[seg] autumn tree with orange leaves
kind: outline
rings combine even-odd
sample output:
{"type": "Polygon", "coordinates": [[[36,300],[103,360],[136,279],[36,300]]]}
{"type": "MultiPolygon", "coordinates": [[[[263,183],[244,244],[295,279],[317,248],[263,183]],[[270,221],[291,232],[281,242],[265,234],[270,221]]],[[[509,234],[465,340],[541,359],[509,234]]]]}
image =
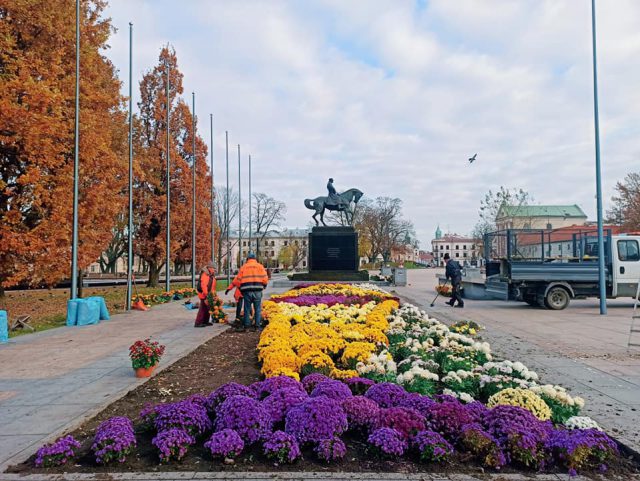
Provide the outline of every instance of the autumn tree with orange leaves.
{"type": "MultiPolygon", "coordinates": [[[[192,122],[190,109],[180,96],[183,92],[182,81],[183,75],[178,69],[175,51],[168,47],[161,50],[158,64],[150,71],[145,74],[140,84],[141,99],[139,103],[139,131],[135,149],[140,167],[140,177],[137,181],[134,193],[136,218],[136,226],[134,250],[149,266],[149,286],[157,286],[160,271],[166,259],[166,247],[165,242],[167,218],[166,213],[166,111],[166,65],[170,67],[169,87],[170,133],[170,170],[171,232],[170,259],[175,263],[191,263],[192,203],[192,122]]],[[[210,257],[210,179],[206,161],[208,148],[202,139],[196,135],[196,169],[197,177],[196,188],[197,242],[196,246],[198,263],[203,263],[210,257]]]]}
{"type": "MultiPolygon", "coordinates": [[[[72,198],[74,142],[75,28],[75,4],[66,0],[0,0],[0,296],[5,287],[17,285],[50,286],[70,276],[72,221],[72,198]]],[[[83,0],[81,23],[81,91],[80,102],[79,267],[84,268],[98,259],[112,238],[112,228],[126,204],[127,142],[126,115],[114,66],[102,53],[112,29],[109,19],[100,17],[107,3],[102,0],[83,0]]]]}

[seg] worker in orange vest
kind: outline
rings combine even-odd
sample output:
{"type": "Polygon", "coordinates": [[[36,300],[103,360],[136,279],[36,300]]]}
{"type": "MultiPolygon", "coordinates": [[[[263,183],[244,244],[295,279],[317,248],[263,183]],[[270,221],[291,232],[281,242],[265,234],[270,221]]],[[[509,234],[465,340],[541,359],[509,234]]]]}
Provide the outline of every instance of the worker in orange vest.
{"type": "MultiPolygon", "coordinates": [[[[244,305],[244,322],[243,326],[238,328],[239,331],[246,332],[251,325],[250,318],[251,310],[252,306],[254,310],[254,319],[253,330],[256,331],[260,325],[261,321],[261,308],[262,292],[268,283],[268,277],[264,266],[257,261],[255,254],[251,252],[248,256],[246,262],[240,269],[237,275],[232,282],[232,286],[239,288],[242,294],[244,305]]],[[[231,286],[224,292],[229,292],[231,286]]]]}
{"type": "Polygon", "coordinates": [[[214,325],[210,321],[210,307],[207,300],[209,292],[215,294],[216,290],[216,283],[214,267],[211,263],[202,268],[197,285],[197,293],[200,300],[200,305],[195,322],[194,327],[204,327],[210,325],[214,325]]]}

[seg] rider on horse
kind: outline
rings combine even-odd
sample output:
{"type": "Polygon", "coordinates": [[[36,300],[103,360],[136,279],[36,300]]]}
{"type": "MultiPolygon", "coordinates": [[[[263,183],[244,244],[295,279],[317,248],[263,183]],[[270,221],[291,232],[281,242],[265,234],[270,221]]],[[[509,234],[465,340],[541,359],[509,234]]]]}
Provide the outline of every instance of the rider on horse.
{"type": "Polygon", "coordinates": [[[341,203],[341,199],[339,197],[333,184],[334,181],[333,178],[329,178],[327,185],[328,195],[329,200],[331,204],[335,205],[339,205],[341,203]]]}

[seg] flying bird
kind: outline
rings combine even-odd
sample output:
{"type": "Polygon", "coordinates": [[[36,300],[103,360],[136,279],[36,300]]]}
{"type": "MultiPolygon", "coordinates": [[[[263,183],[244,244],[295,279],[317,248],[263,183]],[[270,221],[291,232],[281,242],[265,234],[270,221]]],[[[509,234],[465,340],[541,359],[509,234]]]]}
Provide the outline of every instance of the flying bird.
{"type": "Polygon", "coordinates": [[[474,162],[476,160],[477,154],[476,152],[473,156],[468,159],[468,160],[470,164],[474,162]]]}

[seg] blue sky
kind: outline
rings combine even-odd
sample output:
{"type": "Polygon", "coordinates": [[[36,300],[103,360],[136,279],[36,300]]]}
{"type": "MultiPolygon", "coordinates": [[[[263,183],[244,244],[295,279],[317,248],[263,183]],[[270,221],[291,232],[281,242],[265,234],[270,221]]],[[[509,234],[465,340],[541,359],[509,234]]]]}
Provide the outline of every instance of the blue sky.
{"type": "MultiPolygon", "coordinates": [[[[208,113],[215,114],[215,174],[221,183],[224,178],[224,131],[229,129],[231,145],[241,144],[243,153],[253,155],[254,188],[288,203],[287,226],[306,226],[311,212],[303,208],[303,198],[324,195],[327,177],[334,177],[339,191],[358,186],[369,197],[382,195],[402,198],[405,204],[405,216],[413,221],[423,246],[427,246],[437,224],[459,233],[469,232],[477,220],[478,203],[486,191],[503,185],[527,189],[539,203],[579,204],[592,219],[595,215],[590,0],[312,0],[308,1],[216,0],[111,0],[108,13],[117,29],[107,54],[119,69],[125,91],[128,74],[128,21],[135,23],[134,84],[155,64],[162,44],[174,45],[184,77],[185,97],[196,91],[201,136],[209,140],[208,113]],[[465,159],[477,152],[479,161],[469,166],[465,159]]],[[[609,198],[616,181],[639,166],[640,102],[640,2],[633,0],[599,0],[598,27],[604,197],[609,198]]],[[[238,179],[235,161],[229,177],[238,179]]]]}

